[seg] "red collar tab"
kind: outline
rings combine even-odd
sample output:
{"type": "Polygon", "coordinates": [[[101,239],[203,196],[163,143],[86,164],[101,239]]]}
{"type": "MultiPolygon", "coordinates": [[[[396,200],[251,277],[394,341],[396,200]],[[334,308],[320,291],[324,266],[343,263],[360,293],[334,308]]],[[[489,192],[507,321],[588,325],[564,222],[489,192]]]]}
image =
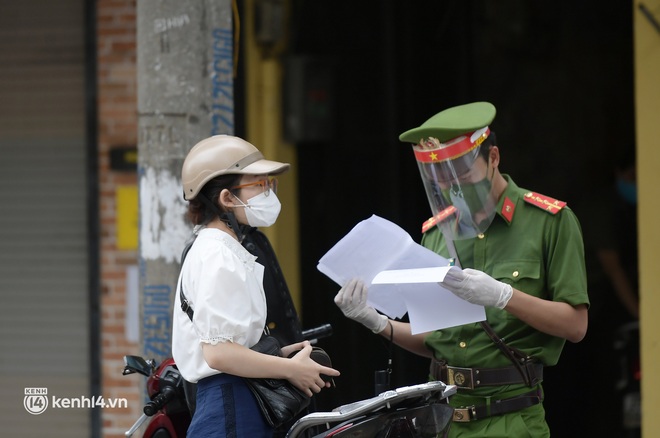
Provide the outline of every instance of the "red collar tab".
{"type": "Polygon", "coordinates": [[[526,202],[542,209],[552,214],[557,214],[561,209],[567,205],[566,202],[557,200],[544,195],[539,194],[534,192],[526,192],[523,198],[526,202]]]}
{"type": "Polygon", "coordinates": [[[423,223],[422,228],[422,233],[425,233],[435,226],[437,224],[442,222],[451,216],[455,215],[457,211],[456,207],[452,205],[440,212],[423,223]]]}
{"type": "Polygon", "coordinates": [[[507,221],[507,222],[511,223],[514,213],[515,209],[515,205],[512,200],[508,197],[507,196],[504,200],[501,212],[501,214],[507,221]]]}
{"type": "Polygon", "coordinates": [[[489,126],[476,131],[469,136],[460,136],[445,143],[441,143],[436,137],[430,137],[413,146],[413,150],[417,161],[424,163],[441,162],[455,159],[466,154],[482,144],[485,139],[490,135],[489,126]]]}

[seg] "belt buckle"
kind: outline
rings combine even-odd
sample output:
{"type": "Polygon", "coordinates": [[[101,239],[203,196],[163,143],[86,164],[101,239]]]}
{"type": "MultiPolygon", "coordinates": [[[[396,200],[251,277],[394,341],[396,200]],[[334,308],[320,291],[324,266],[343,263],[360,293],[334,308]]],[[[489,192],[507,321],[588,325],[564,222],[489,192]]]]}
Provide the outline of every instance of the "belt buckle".
{"type": "Polygon", "coordinates": [[[459,408],[455,408],[453,413],[452,422],[459,422],[463,423],[473,421],[471,420],[476,420],[476,409],[474,405],[466,407],[459,408]]]}
{"type": "Polygon", "coordinates": [[[473,368],[463,368],[459,367],[447,366],[447,384],[455,385],[460,388],[467,389],[474,389],[474,383],[473,368]]]}

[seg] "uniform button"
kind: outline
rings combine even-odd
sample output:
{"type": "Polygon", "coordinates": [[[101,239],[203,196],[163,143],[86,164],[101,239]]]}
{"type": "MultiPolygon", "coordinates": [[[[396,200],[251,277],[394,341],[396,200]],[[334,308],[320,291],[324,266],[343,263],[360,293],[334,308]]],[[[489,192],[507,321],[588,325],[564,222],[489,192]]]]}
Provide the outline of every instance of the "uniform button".
{"type": "Polygon", "coordinates": [[[466,342],[462,341],[459,344],[460,348],[466,348],[467,345],[466,342]]]}
{"type": "Polygon", "coordinates": [[[519,271],[514,271],[512,274],[513,277],[516,278],[519,276],[519,271]]]}
{"type": "Polygon", "coordinates": [[[482,239],[486,236],[482,233],[479,233],[477,237],[480,239],[482,239]]]}

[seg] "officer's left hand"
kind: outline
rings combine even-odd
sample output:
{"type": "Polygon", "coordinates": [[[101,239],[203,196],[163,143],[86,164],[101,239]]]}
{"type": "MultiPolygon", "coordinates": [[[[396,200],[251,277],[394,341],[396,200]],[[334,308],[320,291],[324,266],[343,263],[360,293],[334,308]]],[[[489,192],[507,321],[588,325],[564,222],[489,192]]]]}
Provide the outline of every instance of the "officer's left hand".
{"type": "Polygon", "coordinates": [[[507,305],[513,293],[512,286],[494,279],[487,274],[477,270],[467,268],[462,270],[451,268],[440,285],[447,289],[459,297],[471,303],[484,306],[496,307],[502,309],[507,305]]]}

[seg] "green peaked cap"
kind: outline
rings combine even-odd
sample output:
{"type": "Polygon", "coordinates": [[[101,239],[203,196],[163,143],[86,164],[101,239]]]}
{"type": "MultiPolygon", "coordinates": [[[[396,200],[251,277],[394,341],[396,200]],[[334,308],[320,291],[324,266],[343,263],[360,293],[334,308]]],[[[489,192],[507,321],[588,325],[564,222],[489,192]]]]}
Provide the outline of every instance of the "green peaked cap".
{"type": "Polygon", "coordinates": [[[486,127],[494,120],[496,113],[494,105],[488,102],[475,102],[446,109],[438,113],[430,118],[420,126],[409,130],[403,133],[399,137],[399,141],[416,144],[423,140],[433,136],[443,143],[464,134],[470,134],[479,129],[486,127]]]}

